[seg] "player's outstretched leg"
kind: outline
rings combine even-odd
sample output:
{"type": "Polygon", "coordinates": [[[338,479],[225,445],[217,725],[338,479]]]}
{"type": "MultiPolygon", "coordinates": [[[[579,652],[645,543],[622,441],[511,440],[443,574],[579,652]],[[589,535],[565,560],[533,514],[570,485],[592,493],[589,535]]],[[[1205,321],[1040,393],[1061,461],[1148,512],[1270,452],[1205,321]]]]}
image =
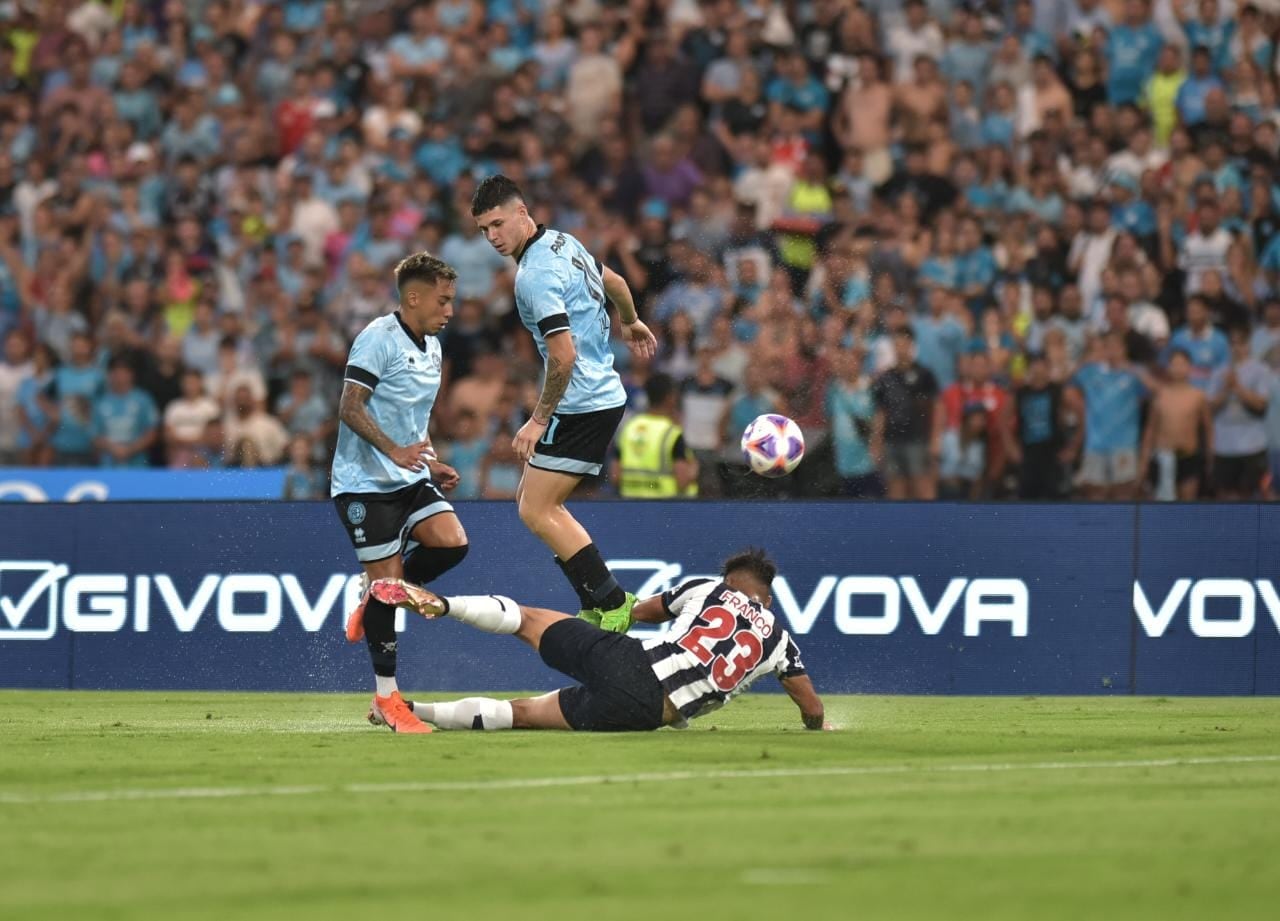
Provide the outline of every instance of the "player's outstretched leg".
{"type": "Polygon", "coordinates": [[[626,632],[632,624],[631,610],[637,599],[621,588],[589,534],[567,509],[565,504],[582,477],[539,468],[531,462],[525,469],[517,493],[518,512],[525,525],[556,554],[558,564],[578,596],[583,608],[581,617],[610,632],[626,632]]]}

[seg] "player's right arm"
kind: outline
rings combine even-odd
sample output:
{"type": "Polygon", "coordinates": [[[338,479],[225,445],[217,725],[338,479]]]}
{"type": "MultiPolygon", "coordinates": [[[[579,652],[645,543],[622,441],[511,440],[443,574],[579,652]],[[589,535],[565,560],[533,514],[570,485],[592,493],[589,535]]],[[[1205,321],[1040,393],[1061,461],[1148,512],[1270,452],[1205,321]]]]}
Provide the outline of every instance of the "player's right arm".
{"type": "Polygon", "coordinates": [[[353,432],[389,458],[400,467],[416,472],[422,470],[427,464],[430,446],[428,440],[404,446],[398,446],[381,428],[368,410],[368,402],[373,392],[365,386],[348,380],[345,384],[340,401],[339,418],[353,432]]]}
{"type": "Polygon", "coordinates": [[[703,577],[690,579],[676,587],[638,602],[632,609],[633,621],[642,623],[659,624],[675,619],[683,613],[688,605],[700,605],[708,590],[716,584],[716,580],[703,577]]]}

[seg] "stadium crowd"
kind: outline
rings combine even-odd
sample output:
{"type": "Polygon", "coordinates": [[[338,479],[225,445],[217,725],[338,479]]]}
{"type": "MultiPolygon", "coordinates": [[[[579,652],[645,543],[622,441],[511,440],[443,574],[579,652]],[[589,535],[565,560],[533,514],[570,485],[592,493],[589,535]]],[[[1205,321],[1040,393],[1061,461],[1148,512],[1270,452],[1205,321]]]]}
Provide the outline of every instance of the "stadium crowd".
{"type": "Polygon", "coordinates": [[[761,494],[1067,498],[1267,495],[1280,477],[1280,217],[1279,2],[1215,0],[791,0],[358,0],[6,0],[0,13],[0,464],[197,467],[290,464],[290,496],[322,496],[347,346],[369,320],[394,306],[390,268],[407,253],[426,248],[458,268],[458,306],[443,339],[447,378],[435,414],[435,444],[463,478],[457,496],[511,497],[520,472],[509,442],[536,400],[540,362],[512,309],[512,267],[476,231],[468,203],[478,179],[499,170],[523,185],[538,220],[572,233],[630,281],[661,346],[652,366],[616,356],[637,409],[650,374],[678,380],[685,441],[701,462],[701,495],[761,494]],[[804,427],[810,453],[797,475],[778,482],[746,477],[735,442],[748,421],[764,411],[784,411],[804,427]]]}

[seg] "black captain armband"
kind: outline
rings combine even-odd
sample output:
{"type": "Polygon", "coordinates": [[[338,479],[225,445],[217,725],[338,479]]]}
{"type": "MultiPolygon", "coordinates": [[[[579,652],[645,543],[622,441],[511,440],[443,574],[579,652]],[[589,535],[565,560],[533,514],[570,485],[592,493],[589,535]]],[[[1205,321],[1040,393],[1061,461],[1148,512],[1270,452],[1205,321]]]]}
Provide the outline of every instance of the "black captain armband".
{"type": "Polygon", "coordinates": [[[363,386],[371,391],[375,390],[379,382],[379,378],[374,374],[356,365],[347,364],[344,374],[344,380],[350,382],[363,386]]]}
{"type": "Polygon", "coordinates": [[[570,329],[570,322],[567,313],[560,313],[542,319],[538,321],[538,328],[539,332],[544,338],[553,333],[570,329]]]}

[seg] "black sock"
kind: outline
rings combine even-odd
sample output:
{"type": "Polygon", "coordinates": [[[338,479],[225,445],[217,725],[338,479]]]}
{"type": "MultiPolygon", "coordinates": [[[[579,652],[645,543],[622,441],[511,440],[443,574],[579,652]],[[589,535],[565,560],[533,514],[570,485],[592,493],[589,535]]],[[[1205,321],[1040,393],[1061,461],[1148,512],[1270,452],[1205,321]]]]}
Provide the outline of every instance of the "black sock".
{"type": "Polygon", "coordinates": [[[396,655],[395,608],[370,596],[366,604],[364,616],[364,629],[375,675],[385,677],[394,677],[396,672],[396,655]]]}
{"type": "Polygon", "coordinates": [[[580,587],[580,595],[590,599],[591,603],[586,606],[609,610],[622,606],[626,600],[625,593],[604,562],[596,545],[592,543],[585,547],[564,563],[564,570],[576,588],[580,587]]]}
{"type": "Polygon", "coordinates": [[[577,595],[582,609],[590,609],[595,607],[595,602],[578,583],[571,574],[565,562],[561,560],[557,555],[553,557],[556,564],[565,576],[577,595]]]}
{"type": "Polygon", "coordinates": [[[420,546],[416,548],[405,558],[403,566],[404,576],[406,580],[420,585],[424,585],[436,579],[460,563],[466,556],[469,550],[469,543],[453,547],[434,547],[420,546]]]}

